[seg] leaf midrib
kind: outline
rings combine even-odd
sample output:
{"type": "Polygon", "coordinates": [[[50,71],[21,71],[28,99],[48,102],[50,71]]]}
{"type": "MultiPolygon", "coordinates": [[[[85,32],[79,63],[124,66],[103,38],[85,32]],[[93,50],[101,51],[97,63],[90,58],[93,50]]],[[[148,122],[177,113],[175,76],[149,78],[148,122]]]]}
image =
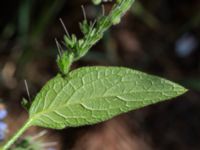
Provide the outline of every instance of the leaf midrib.
{"type": "MultiPolygon", "coordinates": [[[[140,93],[145,92],[143,91],[136,91],[132,92],[126,93],[119,95],[113,95],[102,97],[96,97],[90,98],[87,100],[102,98],[102,99],[107,98],[118,97],[123,96],[127,94],[138,93],[140,93]]],[[[43,111],[39,111],[41,112],[31,115],[33,114],[30,114],[30,118],[33,120],[37,118],[37,117],[41,115],[46,114],[53,112],[53,110],[54,109],[50,108],[43,111]]],[[[61,105],[63,106],[56,107],[56,110],[62,109],[66,107],[67,108],[72,105],[80,105],[84,107],[85,107],[83,103],[82,105],[81,101],[80,103],[67,103],[67,105],[61,105]]],[[[167,92],[171,92],[173,91],[171,90],[155,90],[157,91],[153,90],[155,91],[145,91],[146,92],[158,93],[167,92]]],[[[172,92],[180,92],[180,94],[177,95],[177,96],[181,94],[183,92],[185,91],[183,90],[177,90],[172,92]]],[[[149,100],[144,100],[147,101],[151,101],[149,100]]],[[[140,101],[136,101],[134,102],[138,102],[140,101]]],[[[87,107],[86,109],[88,109],[87,107]]],[[[170,96],[169,97],[170,99],[170,96]]]]}

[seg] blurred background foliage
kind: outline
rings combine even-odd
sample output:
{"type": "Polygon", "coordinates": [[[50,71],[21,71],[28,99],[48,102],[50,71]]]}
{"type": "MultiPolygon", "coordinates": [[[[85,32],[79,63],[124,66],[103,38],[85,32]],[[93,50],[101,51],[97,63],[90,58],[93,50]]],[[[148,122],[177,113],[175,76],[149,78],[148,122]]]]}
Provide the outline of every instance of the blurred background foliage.
{"type": "MultiPolygon", "coordinates": [[[[107,32],[102,40],[81,60],[73,65],[73,68],[89,65],[111,65],[126,66],[164,77],[177,82],[192,90],[186,94],[176,99],[122,115],[111,120],[97,125],[77,128],[70,128],[63,131],[49,131],[43,141],[57,141],[55,149],[84,150],[165,150],[200,150],[200,128],[199,130],[200,118],[200,44],[200,1],[196,0],[137,0],[131,9],[125,16],[120,24],[112,28],[107,32]]],[[[0,97],[8,110],[8,115],[4,121],[9,125],[5,135],[7,139],[17,128],[19,128],[27,116],[25,112],[20,105],[21,97],[27,97],[24,82],[25,78],[28,82],[32,100],[44,83],[55,75],[58,71],[55,61],[57,53],[57,50],[54,38],[62,40],[64,32],[58,18],[62,18],[69,32],[81,36],[79,29],[78,24],[83,18],[83,14],[81,10],[81,5],[84,5],[89,20],[94,20],[101,12],[101,7],[93,6],[89,0],[75,0],[71,1],[61,0],[45,0],[41,1],[37,0],[9,0],[1,2],[0,8],[0,93],[0,97]]],[[[36,128],[32,128],[25,134],[30,136],[36,134],[40,129],[36,128]]],[[[104,3],[105,9],[107,13],[113,3],[104,3]]]]}

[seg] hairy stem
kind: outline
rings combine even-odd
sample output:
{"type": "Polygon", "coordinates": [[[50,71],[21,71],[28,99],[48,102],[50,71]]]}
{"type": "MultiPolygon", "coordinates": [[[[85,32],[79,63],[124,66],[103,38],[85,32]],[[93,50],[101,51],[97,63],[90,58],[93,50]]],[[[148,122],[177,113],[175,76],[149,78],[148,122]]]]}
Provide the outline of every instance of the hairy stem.
{"type": "Polygon", "coordinates": [[[83,38],[83,44],[78,48],[81,48],[78,50],[77,48],[77,50],[75,49],[74,51],[80,51],[80,49],[82,49],[82,53],[78,53],[80,54],[76,57],[75,57],[74,61],[76,61],[78,60],[86,54],[91,48],[94,45],[103,37],[104,32],[108,30],[111,26],[116,24],[118,23],[114,21],[117,20],[119,20],[118,24],[119,23],[121,19],[124,15],[129,9],[131,7],[135,0],[120,0],[122,1],[114,5],[111,11],[108,15],[109,16],[103,16],[99,18],[95,24],[96,24],[92,29],[91,27],[91,32],[88,32],[83,38]],[[93,30],[94,34],[91,34],[93,30]]]}
{"type": "Polygon", "coordinates": [[[134,2],[136,0],[117,0],[113,7],[108,15],[104,15],[104,14],[97,19],[92,23],[85,19],[84,20],[80,25],[81,30],[83,34],[83,38],[79,39],[73,34],[71,36],[67,34],[64,37],[65,44],[67,49],[62,55],[58,57],[57,62],[57,64],[62,74],[65,75],[67,74],[69,70],[72,63],[78,60],[86,54],[91,48],[93,46],[103,37],[105,31],[106,31],[113,25],[120,23],[121,19],[124,15],[130,8],[134,2]],[[73,54],[73,57],[69,57],[72,56],[73,54]]]}

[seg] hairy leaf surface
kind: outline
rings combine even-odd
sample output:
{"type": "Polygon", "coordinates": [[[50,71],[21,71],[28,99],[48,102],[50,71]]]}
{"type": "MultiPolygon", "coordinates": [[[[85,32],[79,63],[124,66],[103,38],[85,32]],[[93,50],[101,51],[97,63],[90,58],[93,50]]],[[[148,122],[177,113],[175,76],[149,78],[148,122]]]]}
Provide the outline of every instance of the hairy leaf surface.
{"type": "Polygon", "coordinates": [[[48,82],[46,84],[36,97],[29,111],[31,124],[44,127],[59,129],[72,126],[78,126],[97,123],[111,118],[114,116],[155,103],[180,95],[187,90],[181,86],[164,79],[144,73],[126,68],[120,67],[83,67],[69,73],[67,77],[57,76],[48,82]]]}

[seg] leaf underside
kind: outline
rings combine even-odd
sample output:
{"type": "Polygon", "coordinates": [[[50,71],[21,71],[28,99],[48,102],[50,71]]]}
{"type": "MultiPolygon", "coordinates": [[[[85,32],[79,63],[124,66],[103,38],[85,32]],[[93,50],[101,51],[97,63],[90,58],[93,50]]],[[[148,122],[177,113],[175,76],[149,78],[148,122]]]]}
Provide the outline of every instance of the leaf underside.
{"type": "Polygon", "coordinates": [[[83,67],[69,73],[67,77],[63,77],[59,74],[47,83],[35,98],[29,111],[31,123],[33,125],[57,129],[62,129],[66,127],[79,126],[97,123],[111,118],[119,114],[123,113],[165,100],[175,97],[184,93],[186,89],[179,85],[167,80],[141,72],[121,67],[83,67]]]}

